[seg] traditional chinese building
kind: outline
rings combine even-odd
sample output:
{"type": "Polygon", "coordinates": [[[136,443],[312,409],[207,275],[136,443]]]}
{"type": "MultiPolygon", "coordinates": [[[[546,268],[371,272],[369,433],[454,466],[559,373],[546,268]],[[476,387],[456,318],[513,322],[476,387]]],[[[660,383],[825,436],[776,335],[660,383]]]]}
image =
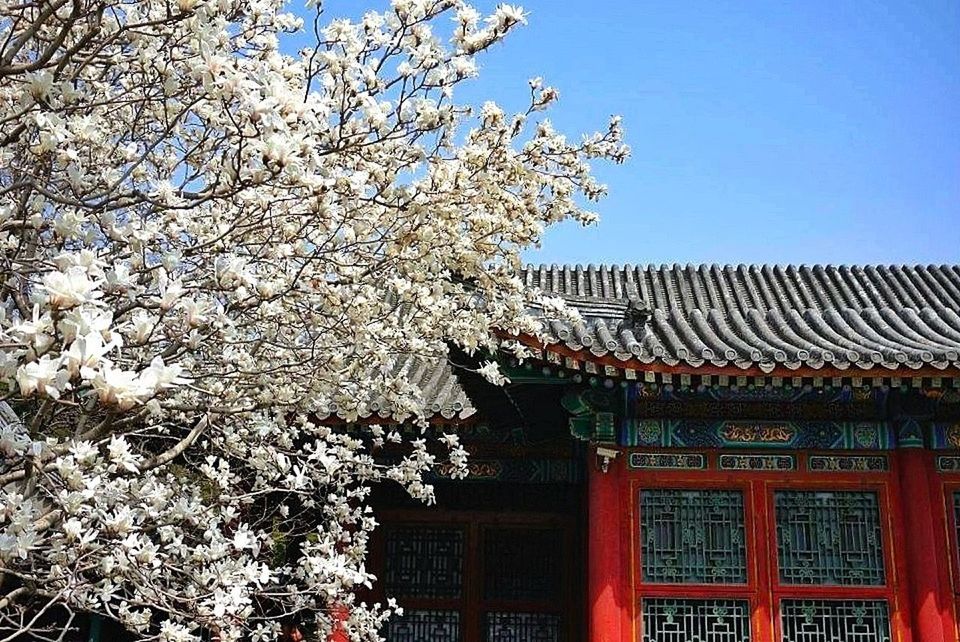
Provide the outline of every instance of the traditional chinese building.
{"type": "Polygon", "coordinates": [[[582,313],[582,324],[549,323],[546,338],[520,337],[537,356],[521,364],[502,359],[511,382],[502,388],[491,387],[465,369],[414,363],[408,374],[431,393],[438,418],[457,425],[472,454],[468,481],[438,481],[438,506],[422,508],[384,490],[377,499],[382,527],[374,561],[384,594],[397,597],[407,612],[384,631],[390,642],[939,642],[958,641],[960,481],[960,267],[882,267],[676,266],[672,267],[539,267],[525,270],[526,283],[562,297],[582,313]]]}

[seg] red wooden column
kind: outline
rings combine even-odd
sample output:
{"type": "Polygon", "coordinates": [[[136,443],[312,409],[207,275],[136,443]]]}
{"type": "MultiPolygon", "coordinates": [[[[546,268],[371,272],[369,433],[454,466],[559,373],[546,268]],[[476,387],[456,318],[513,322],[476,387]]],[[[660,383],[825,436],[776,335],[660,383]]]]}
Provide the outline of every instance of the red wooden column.
{"type": "Polygon", "coordinates": [[[627,602],[624,598],[624,571],[627,560],[621,544],[621,522],[624,510],[621,504],[621,457],[610,462],[607,472],[602,471],[602,458],[596,456],[591,446],[587,461],[588,475],[588,611],[589,615],[588,642],[621,642],[623,633],[622,626],[627,602]]]}
{"type": "Polygon", "coordinates": [[[342,623],[350,616],[348,610],[344,607],[338,607],[333,611],[334,626],[332,631],[328,638],[328,642],[349,642],[349,637],[342,623]]]}
{"type": "Polygon", "coordinates": [[[929,460],[926,450],[920,447],[906,447],[899,450],[897,454],[901,490],[905,540],[903,545],[906,561],[913,627],[914,640],[925,642],[955,642],[956,636],[945,630],[943,613],[948,610],[940,581],[943,559],[938,553],[944,546],[936,536],[934,515],[945,509],[933,501],[929,476],[929,460]]]}

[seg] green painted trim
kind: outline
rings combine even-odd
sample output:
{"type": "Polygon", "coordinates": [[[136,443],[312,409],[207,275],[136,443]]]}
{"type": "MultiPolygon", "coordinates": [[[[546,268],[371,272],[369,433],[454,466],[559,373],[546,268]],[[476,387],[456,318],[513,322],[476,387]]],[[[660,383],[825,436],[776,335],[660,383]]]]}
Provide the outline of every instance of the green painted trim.
{"type": "Polygon", "coordinates": [[[554,385],[563,385],[571,383],[571,377],[566,371],[554,369],[546,365],[529,360],[521,364],[515,362],[511,364],[511,360],[501,358],[499,360],[501,371],[513,383],[520,383],[554,385]]]}
{"type": "Polygon", "coordinates": [[[601,442],[609,442],[611,443],[616,441],[616,423],[614,413],[606,412],[599,412],[594,415],[595,420],[594,433],[594,440],[601,442]]]}
{"type": "Polygon", "coordinates": [[[893,429],[888,422],[855,422],[747,420],[657,419],[629,419],[625,421],[619,445],[646,447],[742,448],[769,450],[775,449],[798,450],[812,449],[869,450],[889,450],[897,445],[893,429]]]}
{"type": "Polygon", "coordinates": [[[561,398],[561,405],[571,416],[568,423],[570,434],[580,440],[604,443],[616,443],[619,412],[623,407],[623,398],[626,391],[619,389],[605,391],[588,388],[570,392],[561,398]]]}
{"type": "Polygon", "coordinates": [[[571,417],[568,422],[569,431],[573,437],[587,442],[593,438],[593,418],[590,414],[585,416],[571,417]]]}

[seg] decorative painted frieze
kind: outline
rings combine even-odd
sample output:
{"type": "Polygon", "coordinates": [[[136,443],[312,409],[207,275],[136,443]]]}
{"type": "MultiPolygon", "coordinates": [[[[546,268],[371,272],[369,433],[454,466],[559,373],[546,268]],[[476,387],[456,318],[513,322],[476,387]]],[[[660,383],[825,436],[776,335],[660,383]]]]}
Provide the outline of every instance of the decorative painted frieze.
{"type": "Polygon", "coordinates": [[[843,386],[828,391],[803,382],[802,378],[791,378],[771,377],[769,382],[756,386],[752,379],[745,379],[743,386],[739,386],[735,381],[726,387],[715,386],[711,378],[709,386],[702,383],[696,388],[685,388],[667,384],[645,383],[635,383],[637,400],[689,401],[701,401],[705,400],[760,403],[769,402],[809,403],[824,404],[860,402],[867,401],[881,403],[886,398],[888,390],[882,388],[843,386]]]}
{"type": "Polygon", "coordinates": [[[937,422],[933,423],[931,433],[931,446],[935,449],[960,449],[960,421],[951,421],[947,422],[937,422]]]}
{"type": "Polygon", "coordinates": [[[814,450],[882,450],[894,448],[895,440],[889,425],[884,422],[743,421],[721,421],[698,419],[627,419],[621,437],[623,446],[656,447],[714,448],[734,447],[743,448],[814,450]]]}
{"type": "Polygon", "coordinates": [[[774,445],[789,444],[796,439],[798,432],[797,427],[786,423],[764,422],[752,422],[730,421],[720,428],[719,434],[727,443],[734,444],[740,443],[753,444],[769,444],[774,445]]]}
{"type": "Polygon", "coordinates": [[[811,455],[808,459],[808,470],[815,472],[885,472],[889,470],[888,458],[882,455],[872,456],[830,455],[811,455]]]}
{"type": "Polygon", "coordinates": [[[636,469],[691,470],[702,470],[707,468],[704,454],[684,453],[662,453],[636,452],[630,454],[628,462],[630,468],[636,469]]]}
{"type": "Polygon", "coordinates": [[[896,418],[893,422],[898,448],[924,448],[924,433],[923,426],[917,418],[908,416],[896,418]]]}
{"type": "Polygon", "coordinates": [[[720,454],[718,461],[719,470],[740,471],[791,471],[796,470],[796,459],[795,455],[753,454],[720,454]]]}
{"type": "Polygon", "coordinates": [[[942,455],[937,457],[937,470],[941,472],[960,472],[960,456],[946,456],[942,455]]]}

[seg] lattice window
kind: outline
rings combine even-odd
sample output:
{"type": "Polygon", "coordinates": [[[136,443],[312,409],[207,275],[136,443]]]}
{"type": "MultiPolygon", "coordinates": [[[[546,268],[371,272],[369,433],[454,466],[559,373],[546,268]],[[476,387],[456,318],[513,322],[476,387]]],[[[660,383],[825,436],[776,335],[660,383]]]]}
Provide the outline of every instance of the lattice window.
{"type": "Polygon", "coordinates": [[[642,601],[642,642],[750,642],[750,626],[749,603],[744,600],[711,599],[707,600],[648,598],[642,601]]]}
{"type": "Polygon", "coordinates": [[[880,514],[877,494],[872,492],[777,491],[775,496],[779,573],[781,582],[788,584],[844,585],[884,585],[885,579],[880,514]]]}
{"type": "Polygon", "coordinates": [[[892,642],[887,602],[880,600],[806,600],[782,600],[781,607],[782,642],[892,642]]]}
{"type": "Polygon", "coordinates": [[[643,580],[652,583],[724,583],[741,584],[747,582],[746,561],[746,543],[743,494],[737,491],[645,489],[640,491],[641,548],[643,580]]]}
{"type": "Polygon", "coordinates": [[[421,528],[404,528],[390,531],[387,535],[385,585],[388,595],[395,597],[436,598],[457,598],[461,596],[463,577],[463,560],[464,544],[462,531],[455,529],[421,528]]]}
{"type": "Polygon", "coordinates": [[[562,634],[561,619],[558,615],[539,613],[505,612],[490,612],[485,615],[485,642],[562,642],[562,634]]]}
{"type": "Polygon", "coordinates": [[[561,555],[561,545],[560,532],[556,530],[513,529],[488,529],[484,534],[484,598],[498,600],[531,600],[546,601],[558,599],[561,587],[560,566],[557,562],[561,555]]]}
{"type": "Polygon", "coordinates": [[[385,528],[377,559],[382,559],[383,595],[377,594],[376,599],[395,597],[404,609],[404,615],[390,619],[381,631],[387,642],[574,642],[571,631],[578,614],[571,602],[575,590],[571,576],[572,554],[568,549],[569,531],[554,517],[513,519],[509,515],[491,514],[489,520],[472,512],[440,524],[397,522],[385,528]]]}
{"type": "Polygon", "coordinates": [[[440,610],[405,610],[403,616],[391,618],[387,627],[386,638],[389,642],[460,642],[461,636],[460,613],[456,611],[440,610]]]}

